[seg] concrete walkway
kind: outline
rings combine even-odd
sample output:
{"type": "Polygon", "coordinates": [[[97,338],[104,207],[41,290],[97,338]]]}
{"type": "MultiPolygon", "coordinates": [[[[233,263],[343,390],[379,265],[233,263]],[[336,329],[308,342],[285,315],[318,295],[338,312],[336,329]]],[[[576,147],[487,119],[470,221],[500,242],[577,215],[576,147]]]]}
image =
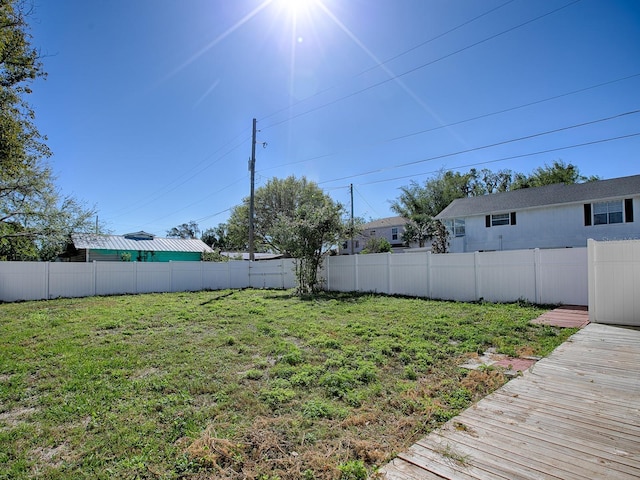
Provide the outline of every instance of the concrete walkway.
{"type": "Polygon", "coordinates": [[[418,442],[380,470],[381,477],[390,480],[443,480],[517,480],[542,479],[577,480],[610,479],[640,479],[640,330],[597,324],[589,324],[556,349],[550,356],[539,361],[522,376],[511,381],[418,442]]]}

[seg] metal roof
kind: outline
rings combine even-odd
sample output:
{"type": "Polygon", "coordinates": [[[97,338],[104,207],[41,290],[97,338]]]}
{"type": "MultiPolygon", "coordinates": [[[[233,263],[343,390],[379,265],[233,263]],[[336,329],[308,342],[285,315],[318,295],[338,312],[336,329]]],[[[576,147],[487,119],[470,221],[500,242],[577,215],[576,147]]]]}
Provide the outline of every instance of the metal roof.
{"type": "Polygon", "coordinates": [[[81,233],[77,233],[71,235],[74,246],[78,249],[104,250],[135,251],[146,251],[189,252],[211,252],[213,251],[207,244],[200,240],[196,239],[164,238],[155,237],[151,239],[138,239],[115,235],[104,235],[81,233]]]}
{"type": "Polygon", "coordinates": [[[640,175],[575,184],[556,184],[540,187],[520,189],[506,192],[473,197],[467,197],[454,200],[434,218],[441,219],[466,217],[497,212],[505,212],[546,206],[607,200],[640,195],[640,175]]]}

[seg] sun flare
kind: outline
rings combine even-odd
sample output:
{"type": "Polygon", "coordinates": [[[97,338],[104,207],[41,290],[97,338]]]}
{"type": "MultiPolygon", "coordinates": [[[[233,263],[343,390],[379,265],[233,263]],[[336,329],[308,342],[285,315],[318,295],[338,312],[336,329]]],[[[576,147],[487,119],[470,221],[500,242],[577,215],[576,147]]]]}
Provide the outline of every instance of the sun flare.
{"type": "Polygon", "coordinates": [[[293,15],[298,15],[302,13],[308,12],[317,2],[317,0],[275,0],[275,2],[281,10],[286,11],[293,15]]]}

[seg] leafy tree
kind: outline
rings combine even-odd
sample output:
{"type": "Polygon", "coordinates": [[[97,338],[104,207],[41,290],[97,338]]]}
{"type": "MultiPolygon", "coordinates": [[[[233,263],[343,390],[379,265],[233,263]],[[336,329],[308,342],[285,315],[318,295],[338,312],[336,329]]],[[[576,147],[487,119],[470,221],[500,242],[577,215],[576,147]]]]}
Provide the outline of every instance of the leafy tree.
{"type": "Polygon", "coordinates": [[[390,243],[387,239],[380,237],[370,237],[367,241],[363,249],[360,253],[364,254],[383,253],[392,252],[392,247],[390,243]]]}
{"type": "Polygon", "coordinates": [[[228,226],[224,223],[220,223],[219,225],[213,228],[209,228],[202,233],[201,240],[212,248],[224,251],[228,249],[229,242],[228,235],[228,226]]]}
{"type": "Polygon", "coordinates": [[[51,156],[51,152],[45,143],[46,138],[42,136],[34,124],[35,114],[25,98],[31,91],[30,85],[36,79],[45,77],[39,54],[30,44],[31,36],[28,32],[26,19],[29,13],[22,2],[11,0],[0,0],[0,260],[50,260],[63,249],[73,231],[89,230],[95,212],[71,197],[62,195],[54,185],[55,178],[45,160],[51,156]]]}
{"type": "Polygon", "coordinates": [[[196,239],[200,232],[199,227],[195,221],[190,221],[190,222],[179,225],[167,231],[167,237],[172,238],[192,239],[196,239]]]}
{"type": "MultiPolygon", "coordinates": [[[[314,183],[303,177],[299,179],[293,176],[283,179],[273,178],[255,191],[254,226],[254,238],[256,251],[273,251],[296,259],[296,273],[298,280],[298,289],[300,293],[308,293],[316,291],[319,285],[317,274],[323,257],[329,253],[331,247],[337,244],[344,237],[349,224],[343,221],[344,209],[342,205],[337,204],[314,183]]],[[[228,232],[230,244],[236,246],[242,243],[245,247],[248,239],[249,198],[244,198],[243,204],[234,208],[228,221],[228,232]]]]}
{"type": "Polygon", "coordinates": [[[425,242],[429,237],[429,224],[431,221],[431,210],[427,193],[425,189],[419,186],[416,182],[412,181],[410,185],[405,187],[400,187],[401,193],[398,199],[391,203],[391,209],[399,215],[407,219],[403,235],[403,241],[408,244],[412,242],[417,242],[420,247],[424,247],[425,242]]]}
{"type": "Polygon", "coordinates": [[[449,244],[449,233],[444,224],[441,221],[437,220],[433,222],[432,239],[432,253],[447,253],[449,244]]]}
{"type": "Polygon", "coordinates": [[[550,165],[547,164],[543,167],[539,167],[533,171],[530,175],[517,174],[513,184],[512,189],[529,188],[560,183],[569,184],[581,183],[598,180],[600,178],[596,176],[587,177],[580,174],[578,167],[570,163],[568,164],[561,160],[556,160],[550,165]]]}
{"type": "Polygon", "coordinates": [[[298,205],[292,215],[279,215],[273,225],[272,236],[274,244],[278,244],[283,250],[296,259],[296,274],[299,294],[311,294],[319,290],[320,284],[318,273],[324,257],[330,254],[330,248],[338,243],[343,236],[347,226],[347,222],[343,221],[344,209],[342,205],[335,203],[328,195],[322,194],[315,184],[308,184],[310,188],[306,195],[306,199],[298,205]]]}

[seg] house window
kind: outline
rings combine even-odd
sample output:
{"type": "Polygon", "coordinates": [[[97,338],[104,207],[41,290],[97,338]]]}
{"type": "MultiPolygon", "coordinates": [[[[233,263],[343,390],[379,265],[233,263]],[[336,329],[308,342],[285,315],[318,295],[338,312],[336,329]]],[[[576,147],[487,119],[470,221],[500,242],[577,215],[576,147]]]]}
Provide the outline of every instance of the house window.
{"type": "Polygon", "coordinates": [[[516,225],[516,212],[488,215],[485,216],[485,226],[488,228],[493,226],[512,225],[516,225]]]}
{"type": "Polygon", "coordinates": [[[442,221],[450,236],[457,237],[461,237],[465,236],[465,219],[452,219],[450,220],[446,220],[442,221]]]}
{"type": "Polygon", "coordinates": [[[355,243],[355,248],[359,248],[359,240],[356,240],[355,243]]]}
{"type": "Polygon", "coordinates": [[[342,245],[343,250],[346,250],[348,247],[348,242],[346,241],[344,241],[342,245]]]}
{"type": "Polygon", "coordinates": [[[491,225],[494,226],[509,225],[510,223],[510,215],[507,213],[503,214],[495,214],[491,216],[491,225]]]}
{"type": "Polygon", "coordinates": [[[593,204],[593,225],[598,225],[619,223],[623,223],[623,204],[622,199],[618,201],[604,202],[593,204]]]}
{"type": "Polygon", "coordinates": [[[391,231],[392,239],[392,240],[397,241],[398,239],[398,227],[392,227],[391,231]]]}

